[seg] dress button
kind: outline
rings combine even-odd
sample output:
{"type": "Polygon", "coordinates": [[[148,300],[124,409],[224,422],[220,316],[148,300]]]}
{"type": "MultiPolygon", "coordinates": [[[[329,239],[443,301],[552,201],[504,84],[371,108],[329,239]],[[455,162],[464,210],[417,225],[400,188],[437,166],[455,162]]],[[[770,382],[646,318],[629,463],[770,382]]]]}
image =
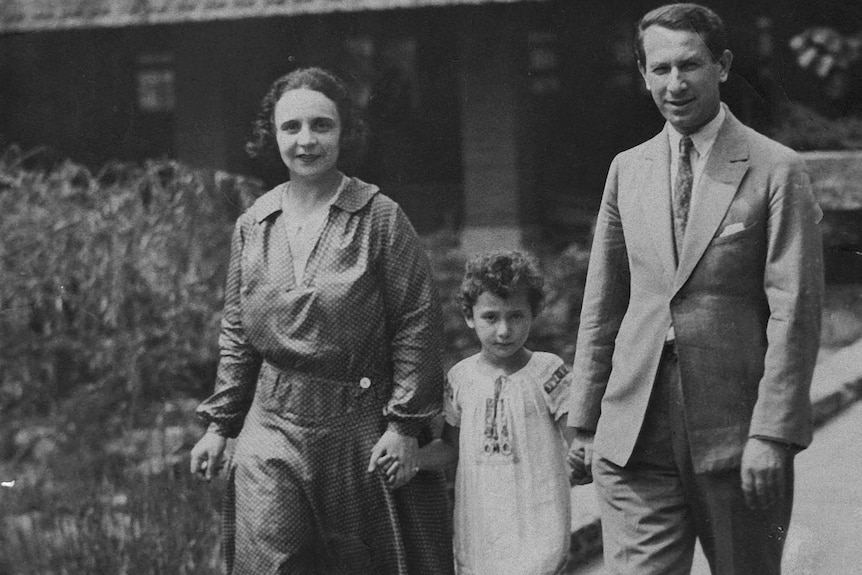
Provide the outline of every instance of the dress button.
{"type": "Polygon", "coordinates": [[[361,377],[359,384],[362,389],[368,389],[371,385],[371,381],[368,377],[363,377],[362,379],[361,377]]]}

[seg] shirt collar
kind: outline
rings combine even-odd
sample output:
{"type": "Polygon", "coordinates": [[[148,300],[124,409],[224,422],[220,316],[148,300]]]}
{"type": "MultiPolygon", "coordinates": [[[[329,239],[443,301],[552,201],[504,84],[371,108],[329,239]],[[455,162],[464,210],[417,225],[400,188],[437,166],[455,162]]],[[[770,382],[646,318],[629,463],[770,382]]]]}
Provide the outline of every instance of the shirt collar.
{"type": "MultiPolygon", "coordinates": [[[[348,177],[342,174],[339,184],[335,192],[330,199],[326,202],[325,207],[320,208],[322,212],[327,212],[330,207],[336,204],[345,189],[351,180],[348,177]]],[[[289,186],[289,182],[288,182],[280,186],[281,194],[281,207],[283,211],[287,201],[289,186]]]]}
{"type": "MultiPolygon", "coordinates": [[[[694,148],[701,158],[705,157],[709,152],[714,144],[721,126],[727,115],[724,103],[721,103],[718,114],[698,131],[690,135],[694,148]]],[[[678,155],[679,143],[683,136],[667,122],[667,129],[670,147],[673,155],[678,155]]]]}
{"type": "MultiPolygon", "coordinates": [[[[362,181],[357,178],[344,176],[334,197],[332,205],[344,211],[353,213],[363,208],[380,189],[376,186],[362,181]]],[[[282,211],[281,201],[284,184],[280,184],[260,197],[249,210],[259,224],[274,214],[282,211]]]]}

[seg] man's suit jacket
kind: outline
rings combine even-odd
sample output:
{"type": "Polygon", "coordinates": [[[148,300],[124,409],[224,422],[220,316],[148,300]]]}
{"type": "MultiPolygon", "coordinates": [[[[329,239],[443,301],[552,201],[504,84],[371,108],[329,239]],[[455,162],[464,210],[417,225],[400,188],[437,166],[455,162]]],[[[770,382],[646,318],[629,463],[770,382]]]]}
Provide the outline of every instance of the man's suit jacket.
{"type": "Polygon", "coordinates": [[[569,425],[596,431],[594,450],[618,466],[627,464],[639,434],[669,327],[674,327],[694,471],[699,473],[739,467],[745,441],[752,436],[771,438],[803,449],[810,443],[812,431],[809,389],[819,343],[823,282],[821,237],[818,223],[822,213],[815,202],[803,163],[798,154],[744,126],[728,111],[696,189],[678,265],[675,256],[671,209],[670,149],[665,131],[643,144],[618,155],[611,166],[597,220],[578,335],[569,425]]]}

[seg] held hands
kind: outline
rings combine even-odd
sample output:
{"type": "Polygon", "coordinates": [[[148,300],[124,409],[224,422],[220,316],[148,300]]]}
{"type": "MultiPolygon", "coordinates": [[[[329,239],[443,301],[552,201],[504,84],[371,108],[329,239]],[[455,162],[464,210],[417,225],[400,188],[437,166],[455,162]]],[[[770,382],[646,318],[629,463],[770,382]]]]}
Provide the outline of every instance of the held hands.
{"type": "Polygon", "coordinates": [[[594,433],[578,429],[576,432],[569,449],[566,459],[569,470],[569,481],[572,486],[589,484],[593,481],[592,472],[593,445],[594,433]]]}
{"type": "Polygon", "coordinates": [[[222,457],[226,443],[226,438],[211,431],[207,431],[204,435],[193,448],[191,452],[190,467],[191,473],[209,481],[218,474],[222,463],[222,457]]]}
{"type": "Polygon", "coordinates": [[[413,479],[418,471],[417,457],[418,445],[416,438],[400,434],[393,430],[387,430],[378,441],[372,450],[369,462],[368,472],[379,470],[382,474],[388,486],[394,489],[401,487],[413,479]]]}
{"type": "Polygon", "coordinates": [[[787,447],[779,442],[753,437],[748,439],[743,452],[741,466],[742,487],[746,503],[750,509],[767,509],[771,508],[781,501],[786,495],[786,469],[788,464],[789,456],[787,447]]]}

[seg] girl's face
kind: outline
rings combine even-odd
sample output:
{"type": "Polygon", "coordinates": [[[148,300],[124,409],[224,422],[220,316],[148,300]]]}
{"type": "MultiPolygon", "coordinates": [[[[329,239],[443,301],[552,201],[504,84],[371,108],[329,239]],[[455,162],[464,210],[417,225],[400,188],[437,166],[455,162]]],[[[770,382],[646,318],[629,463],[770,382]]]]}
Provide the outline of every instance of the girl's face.
{"type": "Polygon", "coordinates": [[[274,112],[274,124],[279,151],[282,159],[289,171],[291,179],[317,179],[337,171],[337,163],[340,151],[340,141],[342,129],[340,117],[335,103],[320,92],[304,88],[286,91],[277,102],[274,112]]]}
{"type": "Polygon", "coordinates": [[[507,299],[488,292],[481,293],[472,309],[473,314],[472,318],[465,318],[468,326],[474,329],[481,343],[483,356],[490,365],[503,367],[520,357],[520,352],[529,335],[533,319],[533,315],[529,303],[526,290],[515,290],[507,299]]]}

